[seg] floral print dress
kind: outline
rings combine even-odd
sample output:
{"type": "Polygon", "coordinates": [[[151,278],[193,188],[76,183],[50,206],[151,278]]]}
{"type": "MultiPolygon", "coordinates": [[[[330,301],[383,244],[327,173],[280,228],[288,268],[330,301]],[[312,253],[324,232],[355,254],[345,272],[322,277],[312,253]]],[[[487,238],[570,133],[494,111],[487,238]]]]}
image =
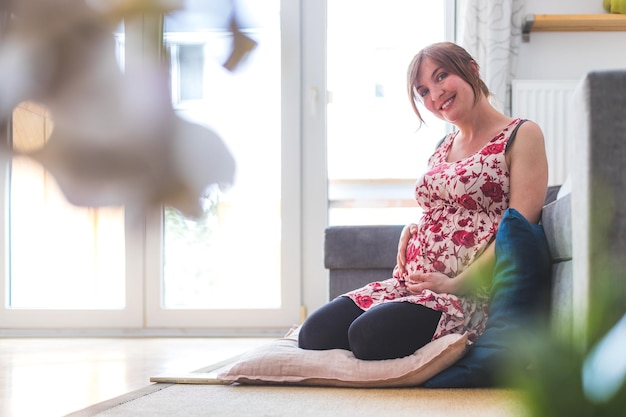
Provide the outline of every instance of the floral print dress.
{"type": "MultiPolygon", "coordinates": [[[[447,162],[446,157],[459,131],[448,134],[429,160],[427,172],[416,183],[415,195],[417,202],[424,212],[418,224],[419,231],[408,242],[406,253],[408,273],[440,271],[452,278],[469,266],[486,248],[494,238],[501,219],[509,203],[509,169],[505,159],[506,145],[523,120],[515,119],[480,150],[471,156],[457,161],[447,162]]],[[[379,282],[374,282],[343,295],[350,298],[364,311],[382,303],[403,301],[419,304],[443,313],[433,339],[452,333],[469,333],[469,343],[473,343],[484,331],[487,319],[488,305],[488,288],[480,288],[465,297],[425,290],[419,294],[411,294],[405,286],[406,273],[403,277],[395,277],[379,282]]]]}

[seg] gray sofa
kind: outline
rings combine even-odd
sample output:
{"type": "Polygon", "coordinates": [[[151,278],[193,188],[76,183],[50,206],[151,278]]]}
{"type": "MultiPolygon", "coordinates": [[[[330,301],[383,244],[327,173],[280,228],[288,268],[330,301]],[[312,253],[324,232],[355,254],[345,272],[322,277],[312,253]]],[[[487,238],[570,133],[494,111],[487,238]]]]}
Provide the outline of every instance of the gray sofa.
{"type": "MultiPolygon", "coordinates": [[[[397,246],[403,225],[364,225],[362,226],[330,226],[325,231],[325,266],[329,271],[329,294],[332,299],[346,292],[371,282],[389,278],[396,263],[397,246]]],[[[571,280],[567,278],[572,272],[571,219],[571,196],[567,195],[557,200],[559,185],[549,189],[543,214],[543,223],[551,249],[555,285],[553,297],[559,300],[557,304],[564,306],[554,313],[560,316],[567,315],[566,306],[571,308],[571,295],[572,291],[571,280]]]]}
{"type": "MultiPolygon", "coordinates": [[[[602,318],[594,320],[590,336],[603,333],[623,316],[626,311],[626,269],[623,261],[626,257],[626,170],[624,166],[626,162],[626,70],[589,72],[581,81],[573,96],[572,102],[574,155],[571,164],[570,178],[555,201],[547,201],[542,214],[542,223],[548,239],[553,265],[551,313],[557,332],[572,333],[575,325],[586,327],[591,309],[602,311],[602,318]]],[[[403,225],[387,226],[329,226],[325,232],[325,265],[329,272],[329,293],[330,299],[369,282],[389,278],[395,263],[398,240],[403,225]]]]}

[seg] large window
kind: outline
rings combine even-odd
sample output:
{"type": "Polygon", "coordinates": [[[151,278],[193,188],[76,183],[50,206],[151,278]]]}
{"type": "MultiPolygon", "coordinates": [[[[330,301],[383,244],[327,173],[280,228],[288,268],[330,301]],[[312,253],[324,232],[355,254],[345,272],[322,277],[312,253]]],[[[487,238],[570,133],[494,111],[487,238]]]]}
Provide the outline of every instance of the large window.
{"type": "MultiPolygon", "coordinates": [[[[16,158],[2,175],[3,222],[0,227],[4,239],[0,245],[3,267],[0,291],[0,334],[10,329],[49,328],[60,330],[105,328],[160,332],[225,331],[283,331],[300,320],[300,181],[299,162],[300,142],[298,111],[300,66],[299,23],[300,7],[292,1],[271,0],[202,2],[188,1],[184,10],[163,17],[149,16],[125,22],[123,30],[111,36],[117,40],[119,65],[129,72],[141,67],[144,58],[158,56],[161,51],[153,40],[162,33],[167,55],[160,58],[170,63],[172,104],[178,116],[216,131],[234,155],[237,166],[235,182],[229,189],[208,188],[202,198],[205,212],[201,219],[189,220],[170,207],[144,213],[130,208],[78,208],[66,202],[48,171],[28,159],[16,158]],[[234,41],[228,24],[235,4],[240,30],[258,44],[232,73],[223,67],[234,41]],[[284,106],[296,111],[296,117],[283,119],[284,106]]],[[[44,145],[53,130],[54,116],[37,103],[24,103],[15,110],[11,132],[13,147],[30,150],[44,145]]]]}
{"type": "MultiPolygon", "coordinates": [[[[0,336],[10,329],[50,329],[54,332],[108,328],[126,333],[189,334],[281,332],[327,301],[327,274],[323,261],[324,228],[330,223],[404,223],[417,218],[411,187],[446,127],[431,119],[419,132],[404,91],[406,67],[413,54],[425,44],[446,38],[444,26],[446,6],[454,2],[382,0],[189,0],[184,11],[161,17],[147,16],[124,23],[124,30],[112,35],[117,40],[119,64],[128,72],[140,68],[144,59],[162,54],[155,39],[164,36],[173,106],[179,117],[215,130],[236,158],[237,170],[234,186],[224,191],[209,187],[203,197],[204,215],[193,222],[168,206],[145,212],[134,207],[93,209],[73,207],[65,202],[48,173],[30,161],[16,159],[0,173],[0,265],[0,336]],[[241,31],[258,45],[232,73],[222,67],[233,40],[227,22],[236,3],[241,31]]],[[[54,116],[35,103],[22,103],[13,120],[13,146],[42,147],[54,127],[54,116]]]]}
{"type": "Polygon", "coordinates": [[[327,138],[330,211],[329,222],[333,224],[403,224],[416,221],[419,213],[413,198],[414,183],[425,168],[427,159],[433,152],[436,144],[446,133],[446,124],[423,111],[427,124],[418,130],[418,120],[411,109],[406,90],[406,72],[411,59],[423,47],[431,43],[446,40],[446,12],[450,13],[450,2],[421,0],[334,0],[328,0],[328,55],[327,70],[329,97],[327,138]]]}

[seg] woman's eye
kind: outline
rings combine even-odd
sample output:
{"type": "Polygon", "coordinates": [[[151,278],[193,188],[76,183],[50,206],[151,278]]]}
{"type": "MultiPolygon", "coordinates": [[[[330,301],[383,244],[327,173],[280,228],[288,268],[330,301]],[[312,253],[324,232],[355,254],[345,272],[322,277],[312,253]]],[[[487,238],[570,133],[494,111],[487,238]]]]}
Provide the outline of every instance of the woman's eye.
{"type": "Polygon", "coordinates": [[[423,89],[418,92],[419,96],[423,98],[424,97],[425,97],[428,92],[428,90],[427,89],[423,89]]]}
{"type": "Polygon", "coordinates": [[[446,78],[447,77],[447,73],[443,72],[441,73],[439,73],[437,77],[437,80],[440,81],[446,78]]]}

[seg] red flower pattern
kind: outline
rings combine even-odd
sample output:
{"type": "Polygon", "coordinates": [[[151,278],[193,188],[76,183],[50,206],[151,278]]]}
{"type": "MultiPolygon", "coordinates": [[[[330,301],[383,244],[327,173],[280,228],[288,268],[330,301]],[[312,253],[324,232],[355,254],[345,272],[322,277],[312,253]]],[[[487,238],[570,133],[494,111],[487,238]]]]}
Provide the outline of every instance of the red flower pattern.
{"type": "Polygon", "coordinates": [[[469,195],[465,194],[460,197],[459,197],[458,201],[460,205],[469,210],[474,210],[478,209],[476,201],[469,195]]]}
{"type": "Polygon", "coordinates": [[[442,223],[436,223],[430,227],[430,231],[434,233],[438,233],[441,231],[442,227],[442,223]]]}
{"type": "Polygon", "coordinates": [[[486,196],[490,198],[497,203],[502,202],[503,197],[504,195],[504,191],[499,183],[491,181],[487,181],[481,186],[481,190],[484,194],[486,196]]]}
{"type": "Polygon", "coordinates": [[[505,150],[505,144],[501,142],[497,143],[491,143],[484,147],[480,152],[483,155],[491,155],[501,153],[504,148],[505,150]]]}
{"type": "MultiPolygon", "coordinates": [[[[458,132],[450,133],[431,157],[427,173],[416,182],[415,199],[424,211],[422,218],[418,224],[420,231],[409,240],[406,253],[408,273],[421,272],[441,272],[453,278],[474,261],[493,239],[509,200],[509,171],[504,154],[510,135],[521,119],[516,119],[475,154],[456,162],[446,162],[446,156],[458,132]]],[[[420,304],[443,313],[433,339],[452,333],[469,333],[469,339],[472,344],[484,330],[487,319],[488,304],[487,289],[482,289],[467,297],[460,297],[450,294],[438,294],[428,290],[416,295],[408,292],[404,281],[406,277],[394,272],[394,277],[370,284],[362,288],[345,294],[351,298],[364,310],[384,302],[408,302],[420,304]]]]}
{"type": "Polygon", "coordinates": [[[439,272],[445,273],[446,267],[446,265],[442,262],[438,260],[432,263],[434,269],[439,272]]]}
{"type": "Polygon", "coordinates": [[[467,248],[472,248],[475,244],[474,233],[462,230],[458,230],[453,233],[451,239],[454,244],[458,246],[463,246],[467,248]]]}
{"type": "Polygon", "coordinates": [[[371,296],[365,295],[359,295],[357,296],[356,297],[356,303],[360,306],[365,309],[367,309],[371,307],[373,303],[373,300],[371,296]]]}

